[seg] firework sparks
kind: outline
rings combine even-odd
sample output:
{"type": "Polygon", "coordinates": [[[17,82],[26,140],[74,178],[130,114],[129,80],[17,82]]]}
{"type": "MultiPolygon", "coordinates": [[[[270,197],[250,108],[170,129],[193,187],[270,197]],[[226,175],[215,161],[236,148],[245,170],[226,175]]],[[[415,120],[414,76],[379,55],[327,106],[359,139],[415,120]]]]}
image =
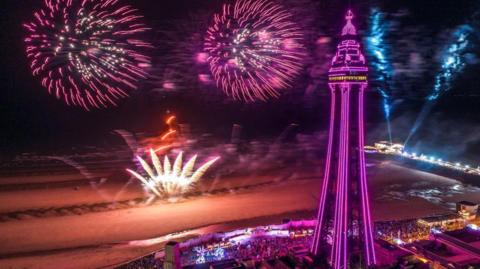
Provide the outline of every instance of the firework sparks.
{"type": "Polygon", "coordinates": [[[464,69],[466,65],[464,57],[465,52],[468,47],[469,43],[469,37],[474,30],[471,26],[467,25],[461,25],[454,33],[454,41],[448,47],[443,57],[442,62],[441,71],[436,75],[435,79],[435,83],[433,91],[427,98],[428,101],[432,101],[438,98],[444,91],[448,91],[451,87],[452,80],[464,69]]]}
{"type": "Polygon", "coordinates": [[[151,149],[150,153],[154,169],[145,161],[140,157],[136,156],[147,175],[147,178],[134,171],[129,169],[126,170],[141,181],[148,190],[158,197],[177,197],[189,191],[191,188],[219,158],[219,156],[207,162],[194,171],[193,170],[197,157],[197,155],[193,156],[182,168],[183,162],[183,152],[179,153],[172,166],[168,156],[165,156],[163,167],[158,157],[153,149],[151,149]]]}
{"type": "Polygon", "coordinates": [[[435,77],[435,83],[431,94],[427,96],[426,100],[427,100],[416,120],[404,144],[406,145],[421,126],[431,111],[439,97],[443,95],[447,91],[451,89],[453,80],[464,70],[467,65],[465,58],[465,54],[470,44],[469,38],[474,31],[474,28],[469,25],[461,25],[453,32],[453,42],[450,43],[446,49],[442,58],[442,63],[440,71],[435,77]]]}
{"type": "Polygon", "coordinates": [[[33,75],[41,77],[41,84],[59,99],[63,99],[68,105],[80,106],[87,110],[94,108],[101,108],[117,104],[117,100],[128,96],[128,90],[136,89],[139,80],[146,78],[147,74],[145,68],[150,66],[150,58],[140,52],[146,48],[151,48],[150,44],[138,38],[138,35],[148,30],[140,21],[142,17],[138,15],[136,10],[126,5],[121,5],[118,0],[97,1],[93,0],[74,1],[68,0],[45,0],[45,8],[34,13],[34,20],[23,25],[29,31],[25,41],[27,55],[33,75]]]}
{"type": "Polygon", "coordinates": [[[205,40],[205,50],[208,54],[207,60],[212,74],[218,86],[230,96],[236,99],[242,99],[247,101],[262,100],[278,96],[278,91],[287,88],[292,80],[299,74],[302,67],[302,59],[304,55],[304,48],[302,44],[303,34],[292,20],[292,15],[281,6],[266,0],[253,1],[247,0],[238,0],[231,4],[224,4],[222,12],[214,15],[213,25],[209,27],[205,40]]]}
{"type": "Polygon", "coordinates": [[[366,47],[368,52],[372,57],[371,65],[373,66],[377,74],[376,79],[380,85],[378,89],[383,99],[383,104],[384,112],[387,123],[388,132],[391,142],[392,138],[390,122],[391,109],[391,80],[394,72],[393,67],[388,58],[389,50],[388,44],[385,40],[386,30],[389,26],[389,23],[385,21],[385,16],[381,11],[374,7],[371,12],[370,21],[371,19],[370,26],[366,41],[366,47]]]}
{"type": "Polygon", "coordinates": [[[149,152],[149,148],[154,148],[154,151],[157,152],[166,150],[172,147],[174,142],[178,136],[178,131],[176,128],[176,117],[175,115],[171,115],[165,119],[165,123],[168,127],[168,130],[159,135],[161,136],[152,139],[149,143],[148,141],[148,145],[145,149],[146,154],[150,153],[149,152]]]}

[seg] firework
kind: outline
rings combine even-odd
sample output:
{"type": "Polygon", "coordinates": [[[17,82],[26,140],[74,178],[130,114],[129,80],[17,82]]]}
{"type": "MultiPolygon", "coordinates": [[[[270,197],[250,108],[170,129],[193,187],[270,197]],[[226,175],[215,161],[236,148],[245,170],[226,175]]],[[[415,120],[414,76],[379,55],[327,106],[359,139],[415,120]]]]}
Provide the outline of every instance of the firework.
{"type": "Polygon", "coordinates": [[[147,74],[145,70],[150,64],[150,59],[140,51],[152,46],[148,43],[142,40],[137,36],[148,30],[140,21],[142,17],[137,14],[137,10],[125,5],[120,4],[118,0],[107,0],[103,1],[89,0],[78,1],[66,0],[45,0],[45,7],[34,13],[34,21],[23,24],[29,33],[25,39],[27,55],[33,75],[41,78],[41,84],[59,99],[63,99],[68,105],[80,106],[87,110],[94,108],[101,108],[117,104],[117,100],[128,96],[128,91],[137,88],[138,80],[146,78],[147,74]]]}
{"type": "Polygon", "coordinates": [[[462,25],[455,30],[453,37],[454,41],[450,43],[442,58],[442,64],[440,72],[436,75],[435,80],[435,84],[432,92],[427,98],[428,101],[432,101],[440,97],[442,93],[450,89],[452,81],[460,72],[462,72],[466,65],[464,56],[467,49],[469,45],[469,39],[474,30],[470,25],[462,25]]]}
{"type": "Polygon", "coordinates": [[[210,166],[214,164],[219,158],[215,158],[207,162],[201,166],[194,172],[193,169],[198,155],[193,156],[182,168],[183,162],[183,153],[179,153],[172,167],[169,157],[165,155],[163,167],[158,157],[153,149],[151,149],[150,153],[154,169],[145,161],[140,157],[136,156],[147,175],[146,178],[133,170],[127,169],[127,171],[141,181],[148,190],[158,197],[176,197],[189,191],[193,185],[195,183],[203,176],[210,166]]]}
{"type": "Polygon", "coordinates": [[[378,89],[383,99],[383,107],[389,135],[390,141],[392,141],[392,136],[390,120],[391,112],[391,96],[392,91],[391,82],[394,70],[392,65],[389,60],[390,49],[388,43],[384,41],[387,30],[390,25],[389,23],[385,21],[385,16],[381,11],[376,8],[371,10],[370,25],[366,41],[366,47],[368,52],[372,58],[371,64],[376,72],[376,79],[379,85],[378,89]]]}
{"type": "Polygon", "coordinates": [[[293,21],[292,14],[281,6],[267,0],[252,1],[248,0],[238,0],[233,3],[224,4],[221,12],[214,15],[213,24],[208,28],[205,40],[204,49],[208,54],[207,61],[213,77],[220,88],[230,96],[236,99],[242,99],[247,101],[264,100],[270,97],[277,97],[279,91],[288,87],[290,82],[301,72],[304,53],[304,48],[302,44],[303,34],[293,21]]]}
{"type": "Polygon", "coordinates": [[[156,153],[165,151],[172,148],[177,146],[183,142],[180,136],[180,130],[178,129],[178,125],[176,119],[177,119],[175,115],[171,115],[165,118],[164,123],[168,128],[157,136],[147,138],[141,141],[144,149],[145,154],[149,154],[152,147],[156,153]]]}
{"type": "Polygon", "coordinates": [[[430,113],[439,97],[443,95],[447,91],[451,89],[453,80],[464,70],[467,65],[465,58],[465,54],[470,46],[472,35],[474,28],[468,24],[459,26],[453,33],[453,39],[444,52],[442,56],[442,63],[441,68],[435,77],[435,83],[432,92],[426,97],[426,103],[422,108],[404,144],[406,145],[421,126],[430,113]]]}

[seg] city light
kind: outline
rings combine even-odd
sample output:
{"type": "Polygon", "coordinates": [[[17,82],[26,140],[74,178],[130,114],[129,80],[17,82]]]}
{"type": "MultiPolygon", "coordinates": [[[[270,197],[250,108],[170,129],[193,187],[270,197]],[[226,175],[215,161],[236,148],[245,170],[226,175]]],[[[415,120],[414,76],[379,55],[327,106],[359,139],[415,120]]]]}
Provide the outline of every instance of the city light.
{"type": "Polygon", "coordinates": [[[352,229],[351,225],[352,219],[349,213],[356,205],[361,213],[359,217],[360,229],[362,229],[363,258],[368,266],[376,265],[376,259],[373,238],[373,227],[370,209],[365,156],[364,151],[352,152],[351,147],[358,144],[360,148],[364,148],[364,109],[364,95],[368,82],[366,61],[360,45],[356,39],[357,31],[352,22],[355,14],[349,9],[345,17],[346,23],[342,30],[342,37],[338,45],[328,73],[331,102],[330,125],[324,176],[318,207],[317,223],[311,248],[312,253],[317,254],[327,245],[331,245],[330,262],[334,269],[348,268],[351,255],[350,245],[356,243],[348,231],[352,229]],[[325,242],[326,234],[331,221],[333,224],[331,244],[325,242]],[[352,181],[360,187],[357,196],[353,196],[351,189],[352,181]],[[354,164],[359,171],[355,177],[349,172],[354,164]],[[332,188],[328,185],[333,185],[335,189],[331,194],[333,199],[328,199],[328,190],[332,188]],[[329,216],[329,208],[334,213],[329,216]],[[355,205],[354,200],[360,202],[355,205]],[[355,108],[355,113],[350,112],[355,108]],[[340,103],[337,107],[337,99],[340,103]]]}
{"type": "Polygon", "coordinates": [[[480,1],[396,1],[246,0],[201,1],[117,0],[11,0],[2,5],[2,68],[1,91],[2,132],[0,162],[0,268],[140,268],[144,269],[217,268],[304,268],[336,269],[443,268],[453,269],[480,268],[480,117],[480,82],[480,1]]]}
{"type": "Polygon", "coordinates": [[[467,227],[471,229],[476,231],[480,231],[480,227],[478,225],[474,224],[468,224],[467,227]]]}
{"type": "Polygon", "coordinates": [[[443,159],[423,154],[414,153],[410,153],[404,149],[404,145],[396,143],[392,143],[384,141],[380,142],[376,142],[374,146],[366,146],[365,149],[366,152],[373,152],[383,154],[399,156],[410,159],[432,164],[436,165],[450,169],[460,171],[469,174],[480,175],[480,166],[477,166],[477,168],[471,168],[475,167],[467,164],[463,164],[459,162],[452,162],[444,161],[443,159]]]}

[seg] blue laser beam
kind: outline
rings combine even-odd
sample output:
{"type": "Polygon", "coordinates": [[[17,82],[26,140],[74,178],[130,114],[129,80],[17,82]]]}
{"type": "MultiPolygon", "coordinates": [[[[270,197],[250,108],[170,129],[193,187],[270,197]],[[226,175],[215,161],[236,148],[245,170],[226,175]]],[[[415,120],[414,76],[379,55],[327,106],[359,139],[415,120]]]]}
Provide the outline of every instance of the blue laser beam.
{"type": "Polygon", "coordinates": [[[441,68],[435,77],[434,85],[431,93],[426,98],[426,103],[423,107],[412,128],[405,142],[405,146],[414,134],[415,134],[429,114],[437,100],[444,93],[451,89],[453,80],[465,69],[468,60],[466,56],[467,49],[470,47],[469,37],[474,33],[474,28],[467,23],[456,28],[452,35],[450,43],[445,48],[443,51],[441,68]]]}

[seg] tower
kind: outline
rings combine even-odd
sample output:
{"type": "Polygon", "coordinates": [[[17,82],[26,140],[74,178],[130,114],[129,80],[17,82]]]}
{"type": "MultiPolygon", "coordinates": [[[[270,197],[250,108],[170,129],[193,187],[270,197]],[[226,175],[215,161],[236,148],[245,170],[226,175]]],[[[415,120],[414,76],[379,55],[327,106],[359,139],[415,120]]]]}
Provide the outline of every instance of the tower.
{"type": "Polygon", "coordinates": [[[320,197],[317,219],[317,224],[311,249],[313,254],[327,256],[332,267],[336,269],[346,269],[351,265],[361,263],[365,267],[373,266],[376,262],[373,238],[373,227],[370,214],[369,200],[364,150],[364,93],[368,85],[366,61],[361,49],[356,29],[352,23],[353,13],[349,10],[346,15],[346,23],[342,30],[336,53],[332,60],[329,72],[329,87],[331,94],[331,105],[329,135],[324,175],[320,197]]]}

